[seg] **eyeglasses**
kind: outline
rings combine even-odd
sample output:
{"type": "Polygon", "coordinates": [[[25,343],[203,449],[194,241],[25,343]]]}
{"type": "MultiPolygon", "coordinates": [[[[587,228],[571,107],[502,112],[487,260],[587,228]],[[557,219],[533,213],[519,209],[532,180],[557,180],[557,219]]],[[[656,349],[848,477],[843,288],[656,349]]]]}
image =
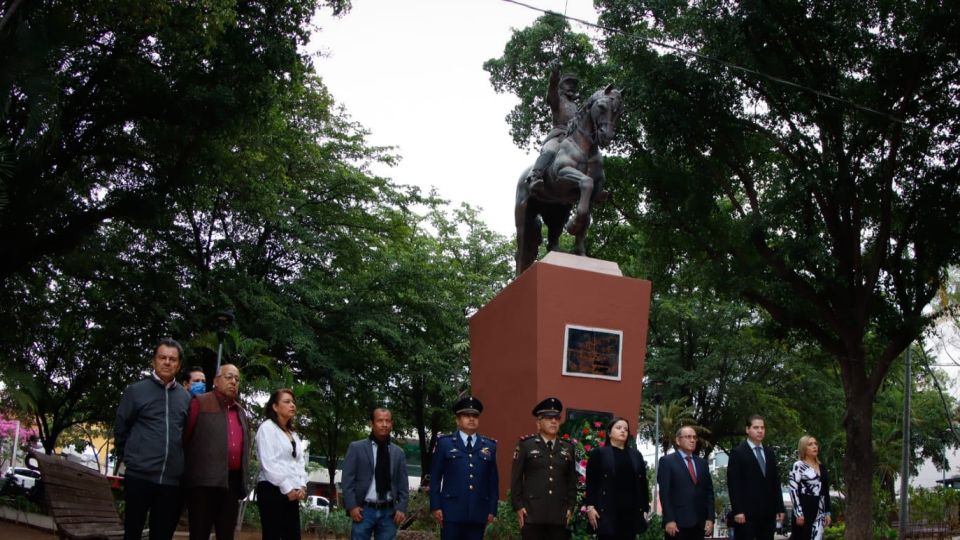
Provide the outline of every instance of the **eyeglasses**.
{"type": "Polygon", "coordinates": [[[238,382],[240,381],[240,376],[235,374],[229,373],[231,374],[228,374],[220,375],[220,377],[227,381],[232,381],[234,380],[238,382]]]}
{"type": "Polygon", "coordinates": [[[297,448],[295,439],[291,439],[292,451],[292,457],[296,458],[297,456],[297,448]]]}

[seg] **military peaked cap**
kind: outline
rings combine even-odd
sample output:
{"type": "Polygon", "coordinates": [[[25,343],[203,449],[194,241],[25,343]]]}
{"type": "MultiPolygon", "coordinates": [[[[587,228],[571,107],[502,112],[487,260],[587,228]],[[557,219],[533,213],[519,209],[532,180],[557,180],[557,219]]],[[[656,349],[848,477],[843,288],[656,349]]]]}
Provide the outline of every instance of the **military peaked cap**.
{"type": "Polygon", "coordinates": [[[563,408],[561,401],[554,397],[548,397],[536,405],[533,410],[532,414],[537,417],[543,416],[546,417],[559,417],[563,408]]]}

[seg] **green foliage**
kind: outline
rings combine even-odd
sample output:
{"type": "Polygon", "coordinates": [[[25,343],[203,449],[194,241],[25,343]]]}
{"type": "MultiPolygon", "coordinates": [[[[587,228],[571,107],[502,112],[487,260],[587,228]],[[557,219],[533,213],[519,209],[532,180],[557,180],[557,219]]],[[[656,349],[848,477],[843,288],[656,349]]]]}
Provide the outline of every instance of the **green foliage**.
{"type": "Polygon", "coordinates": [[[485,532],[485,538],[492,540],[514,540],[521,537],[516,514],[513,510],[510,501],[510,494],[508,490],[506,500],[498,501],[498,506],[497,515],[492,523],[487,528],[485,532]]]}
{"type": "Polygon", "coordinates": [[[643,534],[639,536],[638,540],[661,540],[663,536],[662,520],[660,514],[651,514],[648,523],[648,528],[643,534]]]}
{"type": "Polygon", "coordinates": [[[909,521],[914,522],[922,522],[929,525],[942,524],[947,526],[949,530],[956,530],[960,523],[960,491],[939,486],[932,489],[919,489],[909,488],[909,521]]]}
{"type": "Polygon", "coordinates": [[[333,511],[326,513],[315,510],[310,510],[302,508],[300,512],[301,529],[305,534],[329,535],[335,535],[339,537],[344,537],[349,536],[352,528],[352,520],[346,513],[339,511],[333,511]]]}
{"type": "Polygon", "coordinates": [[[408,501],[407,519],[413,518],[408,529],[420,531],[430,531],[435,532],[439,537],[439,527],[430,512],[429,492],[418,491],[411,494],[408,501]]]}
{"type": "Polygon", "coordinates": [[[248,527],[259,529],[261,525],[259,509],[255,502],[247,502],[244,506],[242,524],[248,527]]]}
{"type": "Polygon", "coordinates": [[[9,495],[5,494],[0,496],[0,506],[6,506],[15,509],[20,512],[24,512],[47,515],[44,505],[41,501],[33,501],[27,496],[21,494],[15,495],[9,495]]]}
{"type": "Polygon", "coordinates": [[[48,451],[73,424],[110,423],[123,387],[147,371],[152,348],[158,338],[171,334],[187,346],[183,368],[196,363],[212,374],[217,349],[215,312],[233,310],[237,324],[227,332],[224,361],[237,363],[244,375],[243,395],[289,385],[298,393],[305,434],[333,468],[348,442],[363,428],[371,403],[389,401],[397,407],[397,431],[418,431],[424,456],[430,435],[447,426],[449,399],[467,386],[466,318],[510,278],[511,250],[507,241],[481,223],[472,207],[446,208],[446,202],[369,174],[371,162],[394,163],[392,149],[368,145],[367,132],[339,107],[299,49],[313,30],[308,21],[320,3],[339,13],[349,9],[348,1],[224,2],[213,0],[199,4],[128,3],[22,4],[0,34],[0,139],[11,156],[0,155],[0,179],[14,203],[0,210],[0,245],[7,253],[0,265],[0,301],[11,307],[0,314],[2,405],[32,415],[48,451]]]}
{"type": "Polygon", "coordinates": [[[845,524],[842,522],[834,522],[831,526],[826,528],[824,532],[824,540],[845,540],[845,524]]]}

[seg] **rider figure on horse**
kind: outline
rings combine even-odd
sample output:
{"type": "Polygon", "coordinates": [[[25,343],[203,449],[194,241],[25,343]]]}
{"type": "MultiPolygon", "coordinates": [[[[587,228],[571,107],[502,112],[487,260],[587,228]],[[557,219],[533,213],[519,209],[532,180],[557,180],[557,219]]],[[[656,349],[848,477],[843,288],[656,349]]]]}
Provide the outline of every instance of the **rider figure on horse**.
{"type": "Polygon", "coordinates": [[[567,74],[560,76],[560,64],[553,61],[547,96],[547,100],[551,108],[553,125],[544,142],[540,153],[527,179],[532,190],[544,181],[544,172],[554,160],[560,143],[566,135],[569,123],[576,115],[578,108],[576,101],[579,97],[577,93],[579,81],[575,76],[567,74]]]}

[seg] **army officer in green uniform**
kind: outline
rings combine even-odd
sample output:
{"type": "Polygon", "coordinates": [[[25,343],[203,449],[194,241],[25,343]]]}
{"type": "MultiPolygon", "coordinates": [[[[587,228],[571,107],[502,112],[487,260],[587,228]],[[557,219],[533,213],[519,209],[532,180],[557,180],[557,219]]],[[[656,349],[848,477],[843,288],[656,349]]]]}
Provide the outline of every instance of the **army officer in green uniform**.
{"type": "Polygon", "coordinates": [[[562,405],[559,399],[550,397],[534,406],[533,414],[537,419],[538,433],[522,437],[513,454],[511,486],[512,507],[517,514],[523,540],[566,540],[569,536],[567,526],[572,516],[576,498],[577,475],[575,467],[574,449],[571,443],[558,438],[562,405]]]}

